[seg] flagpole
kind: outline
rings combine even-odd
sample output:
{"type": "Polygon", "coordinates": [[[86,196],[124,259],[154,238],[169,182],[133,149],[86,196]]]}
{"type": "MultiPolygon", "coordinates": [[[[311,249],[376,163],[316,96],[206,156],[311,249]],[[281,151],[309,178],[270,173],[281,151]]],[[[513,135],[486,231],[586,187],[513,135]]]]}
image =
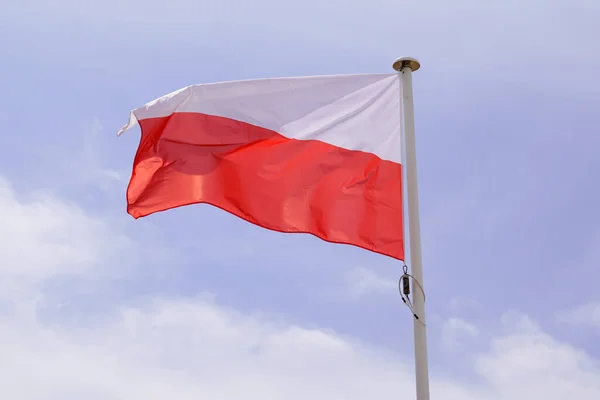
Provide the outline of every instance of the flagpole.
{"type": "Polygon", "coordinates": [[[418,284],[412,284],[412,300],[415,314],[418,318],[413,318],[414,332],[415,371],[417,400],[430,400],[427,346],[425,318],[425,297],[423,291],[423,280],[419,215],[416,152],[414,118],[414,110],[412,80],[412,72],[420,69],[420,63],[414,58],[405,57],[397,59],[392,66],[399,73],[402,84],[401,93],[403,132],[406,159],[404,165],[406,172],[406,193],[407,197],[410,253],[410,263],[411,275],[418,284]]]}

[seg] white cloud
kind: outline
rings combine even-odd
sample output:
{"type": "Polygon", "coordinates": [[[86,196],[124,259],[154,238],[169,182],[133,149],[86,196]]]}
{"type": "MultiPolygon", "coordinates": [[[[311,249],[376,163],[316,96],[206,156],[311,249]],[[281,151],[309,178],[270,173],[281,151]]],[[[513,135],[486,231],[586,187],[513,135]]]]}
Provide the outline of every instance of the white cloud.
{"type": "Polygon", "coordinates": [[[121,183],[125,181],[123,174],[118,171],[106,167],[101,160],[100,154],[98,150],[98,136],[104,130],[98,117],[94,117],[90,125],[83,134],[83,151],[80,157],[70,157],[70,165],[68,165],[72,171],[76,171],[82,181],[91,182],[100,187],[106,190],[114,183],[121,183]]]}
{"type": "Polygon", "coordinates": [[[67,399],[104,395],[98,398],[194,399],[201,398],[233,399],[241,397],[248,398],[349,398],[364,397],[374,390],[374,394],[384,395],[397,390],[409,390],[410,382],[407,373],[381,355],[372,355],[339,337],[317,330],[308,330],[297,327],[278,327],[251,317],[247,317],[206,302],[190,300],[159,300],[146,309],[122,309],[109,324],[75,332],[48,329],[38,325],[22,324],[18,320],[2,321],[7,328],[0,328],[2,343],[15,343],[0,362],[0,369],[10,386],[3,385],[3,392],[18,398],[39,398],[44,392],[48,399],[60,398],[67,399]],[[393,375],[398,374],[400,381],[393,375]]]}
{"type": "Polygon", "coordinates": [[[398,291],[398,285],[397,281],[390,280],[381,276],[369,269],[362,267],[356,267],[345,272],[345,278],[348,289],[351,295],[358,296],[368,294],[394,293],[398,291]]]}
{"type": "MultiPolygon", "coordinates": [[[[119,232],[75,207],[45,196],[33,196],[23,202],[4,180],[1,187],[2,230],[0,279],[12,279],[20,273],[26,278],[20,281],[28,293],[16,293],[5,285],[0,286],[0,298],[15,307],[0,307],[0,339],[2,354],[0,358],[0,381],[4,397],[26,400],[81,399],[107,400],[122,399],[245,399],[371,399],[414,398],[413,364],[389,350],[323,329],[307,329],[271,317],[267,319],[223,307],[209,298],[154,298],[136,306],[116,306],[101,315],[90,315],[85,324],[50,322],[44,312],[51,304],[39,283],[63,273],[93,274],[92,266],[100,264],[107,253],[113,252],[119,232]]],[[[522,400],[536,398],[555,400],[570,396],[583,400],[600,399],[600,373],[595,360],[581,350],[552,338],[527,317],[514,315],[504,318],[507,333],[492,340],[490,350],[474,357],[473,370],[481,381],[472,383],[446,377],[450,375],[432,363],[432,397],[453,400],[522,400]]],[[[369,283],[358,287],[377,288],[391,286],[359,269],[356,276],[369,283]]],[[[478,329],[456,319],[449,324],[456,330],[470,335],[478,329]]]]}
{"type": "Polygon", "coordinates": [[[566,343],[560,342],[541,330],[534,321],[525,316],[521,316],[514,331],[506,336],[493,338],[490,353],[479,355],[475,361],[475,370],[490,383],[493,389],[502,394],[502,399],[558,399],[565,396],[578,399],[600,399],[600,371],[597,360],[592,358],[583,351],[566,343]]]}
{"type": "Polygon", "coordinates": [[[589,327],[600,328],[600,302],[591,302],[577,307],[569,311],[564,311],[557,313],[557,319],[561,322],[576,325],[587,326],[589,327]]]}
{"type": "Polygon", "coordinates": [[[61,274],[94,274],[101,269],[102,262],[116,256],[120,251],[128,248],[132,244],[126,236],[114,230],[102,220],[88,216],[85,212],[75,205],[65,203],[45,193],[37,192],[26,195],[18,195],[7,180],[0,177],[0,278],[5,284],[9,278],[12,284],[16,281],[36,282],[61,274]]]}
{"type": "Polygon", "coordinates": [[[478,329],[472,324],[458,318],[452,317],[445,322],[442,328],[442,334],[441,339],[443,346],[447,349],[456,349],[462,344],[468,343],[469,339],[478,335],[479,333],[478,329]]]}
{"type": "Polygon", "coordinates": [[[459,297],[453,297],[448,304],[448,308],[452,311],[470,311],[479,307],[479,303],[474,299],[459,297]]]}
{"type": "MultiPolygon", "coordinates": [[[[334,333],[288,325],[241,314],[208,301],[193,299],[157,299],[147,306],[118,310],[109,322],[75,330],[48,327],[19,315],[0,319],[0,341],[11,345],[5,347],[0,364],[3,380],[3,391],[9,398],[30,399],[77,399],[81,398],[108,399],[135,398],[155,399],[174,398],[182,399],[213,398],[223,399],[250,398],[323,399],[414,398],[411,365],[381,349],[359,343],[334,333]]],[[[525,332],[518,329],[507,335],[493,339],[490,352],[475,356],[474,369],[483,382],[476,386],[432,376],[432,398],[457,399],[528,400],[532,398],[561,399],[570,394],[581,400],[596,400],[600,392],[600,372],[591,358],[582,351],[552,338],[539,330],[525,332]]]]}
{"type": "Polygon", "coordinates": [[[127,180],[130,170],[116,169],[111,166],[107,165],[106,161],[115,150],[106,148],[107,144],[107,134],[98,117],[95,117],[78,125],[72,132],[65,132],[64,137],[69,140],[58,141],[51,145],[51,148],[36,149],[36,157],[44,163],[56,167],[52,171],[52,175],[47,176],[45,183],[50,179],[54,189],[66,187],[80,188],[84,185],[105,191],[113,191],[117,188],[121,189],[126,186],[127,180]],[[69,177],[66,179],[55,180],[56,176],[69,177]]]}

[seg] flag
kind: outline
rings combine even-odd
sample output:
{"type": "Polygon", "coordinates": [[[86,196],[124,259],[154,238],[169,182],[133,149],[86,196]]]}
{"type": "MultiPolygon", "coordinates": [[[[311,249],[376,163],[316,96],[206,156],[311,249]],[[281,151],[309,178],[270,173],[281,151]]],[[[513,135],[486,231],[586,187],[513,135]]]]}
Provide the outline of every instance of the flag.
{"type": "Polygon", "coordinates": [[[127,192],[127,212],[136,219],[160,211],[197,203],[211,204],[260,227],[287,233],[298,232],[312,234],[325,241],[353,245],[398,259],[404,260],[402,181],[400,118],[400,80],[397,74],[357,74],[325,76],[264,79],[192,85],[163,96],[131,112],[129,123],[120,130],[118,135],[139,122],[141,138],[127,192]]]}

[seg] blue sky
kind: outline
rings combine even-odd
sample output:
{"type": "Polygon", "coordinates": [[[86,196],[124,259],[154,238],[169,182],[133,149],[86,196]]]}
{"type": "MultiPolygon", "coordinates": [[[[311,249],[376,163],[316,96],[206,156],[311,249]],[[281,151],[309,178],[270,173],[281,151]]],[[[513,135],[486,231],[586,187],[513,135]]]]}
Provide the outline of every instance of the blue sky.
{"type": "Polygon", "coordinates": [[[218,399],[249,398],[322,399],[413,398],[412,322],[395,289],[402,266],[393,260],[355,248],[325,243],[305,235],[285,235],[263,230],[208,206],[189,206],[134,221],[125,211],[125,191],[139,135],[135,129],[117,139],[115,132],[126,122],[129,109],[191,83],[278,76],[391,71],[391,64],[399,55],[417,56],[423,65],[414,78],[423,252],[433,399],[563,399],[566,394],[583,400],[600,398],[600,290],[600,205],[597,111],[600,107],[597,44],[600,3],[593,0],[429,1],[305,2],[173,0],[169,3],[137,0],[77,1],[4,0],[0,17],[0,120],[2,124],[0,170],[0,377],[3,392],[16,399],[218,399]]]}

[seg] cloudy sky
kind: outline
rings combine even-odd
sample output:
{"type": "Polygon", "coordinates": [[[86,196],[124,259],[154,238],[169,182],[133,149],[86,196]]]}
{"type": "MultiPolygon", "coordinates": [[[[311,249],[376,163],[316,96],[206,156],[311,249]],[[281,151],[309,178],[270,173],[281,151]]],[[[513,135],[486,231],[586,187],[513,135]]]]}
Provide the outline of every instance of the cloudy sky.
{"type": "Polygon", "coordinates": [[[600,3],[596,0],[415,0],[329,1],[155,0],[2,0],[0,19],[0,297],[0,386],[6,398],[23,400],[212,399],[414,399],[412,321],[395,288],[402,267],[398,262],[360,249],[325,243],[309,236],[280,234],[260,229],[209,206],[188,206],[135,221],[125,211],[125,191],[140,133],[136,128],[117,139],[115,132],[126,122],[129,110],[190,83],[278,76],[390,71],[394,58],[406,55],[419,58],[423,67],[414,75],[424,268],[427,303],[432,399],[463,400],[600,399],[600,190],[599,71],[600,3]]]}

